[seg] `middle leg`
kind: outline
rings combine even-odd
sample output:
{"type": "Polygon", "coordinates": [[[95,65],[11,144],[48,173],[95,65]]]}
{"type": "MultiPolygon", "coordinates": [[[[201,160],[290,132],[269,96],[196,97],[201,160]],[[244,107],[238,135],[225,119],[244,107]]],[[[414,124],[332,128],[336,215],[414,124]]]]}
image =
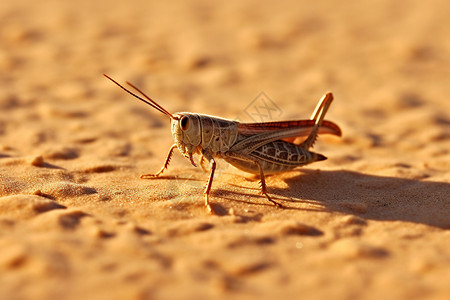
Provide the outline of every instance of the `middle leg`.
{"type": "Polygon", "coordinates": [[[227,152],[226,155],[230,158],[236,159],[236,160],[245,162],[249,162],[253,163],[257,166],[259,171],[260,177],[261,192],[267,199],[278,207],[282,208],[283,206],[279,203],[273,200],[269,195],[267,191],[267,189],[265,181],[265,177],[263,169],[260,163],[257,159],[250,157],[247,155],[234,152],[227,152]]]}
{"type": "Polygon", "coordinates": [[[254,163],[258,166],[260,173],[260,180],[261,190],[262,194],[266,196],[267,199],[278,207],[280,208],[284,207],[281,204],[271,199],[271,198],[267,192],[267,188],[265,182],[265,176],[261,165],[258,160],[254,160],[254,163]]]}

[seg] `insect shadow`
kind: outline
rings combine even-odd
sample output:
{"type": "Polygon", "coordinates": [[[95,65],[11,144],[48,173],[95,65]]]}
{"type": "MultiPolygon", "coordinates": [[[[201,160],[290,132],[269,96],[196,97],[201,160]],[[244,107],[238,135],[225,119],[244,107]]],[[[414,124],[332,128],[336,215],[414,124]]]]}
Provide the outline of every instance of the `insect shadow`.
{"type": "Polygon", "coordinates": [[[385,176],[370,175],[351,171],[320,171],[304,169],[285,180],[289,188],[269,188],[272,194],[293,200],[289,205],[284,201],[286,207],[295,202],[310,201],[320,204],[328,211],[336,211],[348,214],[354,214],[367,219],[380,220],[404,221],[424,224],[450,230],[450,184],[443,182],[434,182],[385,176]]]}
{"type": "MultiPolygon", "coordinates": [[[[283,204],[284,209],[308,211],[331,211],[357,215],[365,219],[380,220],[405,221],[424,224],[450,230],[450,197],[450,184],[443,182],[434,182],[385,176],[370,175],[352,171],[330,171],[306,169],[289,172],[290,177],[284,178],[287,188],[277,188],[270,184],[270,177],[268,177],[269,190],[275,199],[283,204]],[[307,207],[303,204],[313,204],[307,207]]],[[[266,201],[264,196],[254,192],[259,189],[255,187],[245,187],[250,192],[234,191],[219,187],[213,190],[212,194],[218,199],[251,205],[255,205],[255,211],[261,206],[269,208],[275,208],[272,204],[266,201]]],[[[193,185],[205,185],[206,181],[198,176],[174,176],[166,175],[157,179],[184,181],[193,185]]],[[[214,201],[213,205],[218,215],[226,215],[231,205],[227,205],[220,201],[214,201]]],[[[229,185],[244,189],[242,185],[227,183],[229,185]]]]}

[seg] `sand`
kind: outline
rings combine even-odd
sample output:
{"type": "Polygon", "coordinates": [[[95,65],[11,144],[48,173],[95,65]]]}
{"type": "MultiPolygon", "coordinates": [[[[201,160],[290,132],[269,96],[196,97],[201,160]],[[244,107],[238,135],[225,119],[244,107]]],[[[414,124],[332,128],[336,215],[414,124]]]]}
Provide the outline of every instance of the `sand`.
{"type": "Polygon", "coordinates": [[[156,2],[137,0],[114,3],[110,1],[2,0],[0,6],[0,299],[9,299],[323,299],[450,299],[450,252],[450,22],[448,1],[355,1],[346,4],[334,1],[186,1],[156,2]],[[219,160],[210,198],[217,215],[208,215],[203,204],[203,189],[209,176],[176,152],[163,179],[143,180],[138,176],[159,170],[173,142],[167,117],[127,95],[101,75],[105,72],[120,82],[131,81],[171,112],[191,111],[244,121],[308,119],[321,95],[330,90],[335,98],[326,118],[341,126],[343,137],[320,136],[313,149],[329,159],[279,175],[267,177],[268,191],[285,209],[275,207],[259,194],[257,179],[219,160]]]}

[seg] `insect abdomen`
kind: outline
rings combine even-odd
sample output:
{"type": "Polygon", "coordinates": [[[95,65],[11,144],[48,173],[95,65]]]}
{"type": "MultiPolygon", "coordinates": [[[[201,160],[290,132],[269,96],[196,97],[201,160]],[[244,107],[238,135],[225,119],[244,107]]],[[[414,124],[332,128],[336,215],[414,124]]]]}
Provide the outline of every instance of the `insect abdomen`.
{"type": "MultiPolygon", "coordinates": [[[[305,165],[315,161],[326,160],[325,156],[304,149],[294,144],[280,140],[271,142],[260,147],[250,153],[251,157],[259,161],[265,174],[272,174],[287,171],[299,166],[305,165]]],[[[252,162],[226,158],[226,161],[240,169],[250,173],[259,174],[259,170],[256,164],[252,162]]]]}

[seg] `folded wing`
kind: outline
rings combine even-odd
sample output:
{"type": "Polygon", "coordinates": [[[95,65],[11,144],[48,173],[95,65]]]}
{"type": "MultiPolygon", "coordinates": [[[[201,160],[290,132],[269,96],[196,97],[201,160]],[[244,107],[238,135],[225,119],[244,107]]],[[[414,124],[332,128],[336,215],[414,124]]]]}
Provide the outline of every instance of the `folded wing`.
{"type": "MultiPolygon", "coordinates": [[[[267,133],[282,130],[282,131],[287,129],[291,134],[287,137],[280,139],[282,140],[296,144],[300,144],[304,139],[301,137],[305,137],[310,134],[315,123],[315,120],[294,120],[292,121],[276,121],[272,122],[252,123],[240,123],[238,126],[238,133],[247,136],[264,133],[267,133]]],[[[324,120],[319,128],[319,134],[332,134],[337,136],[341,136],[342,132],[338,125],[330,121],[324,120]]]]}

